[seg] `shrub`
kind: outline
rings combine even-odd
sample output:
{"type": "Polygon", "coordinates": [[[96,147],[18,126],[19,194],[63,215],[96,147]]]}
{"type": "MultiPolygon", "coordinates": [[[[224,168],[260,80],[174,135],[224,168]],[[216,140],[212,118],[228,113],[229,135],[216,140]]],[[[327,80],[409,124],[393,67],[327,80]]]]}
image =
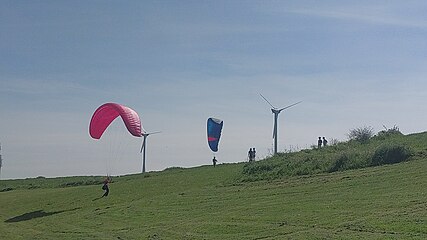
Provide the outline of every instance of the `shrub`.
{"type": "Polygon", "coordinates": [[[180,167],[169,167],[163,170],[166,171],[172,171],[179,170],[183,170],[186,168],[180,167]]]}
{"type": "Polygon", "coordinates": [[[339,155],[335,161],[334,161],[329,169],[329,172],[333,172],[345,170],[345,167],[346,163],[350,160],[348,154],[344,153],[340,155],[339,155]]]}
{"type": "Polygon", "coordinates": [[[368,126],[363,126],[365,127],[354,128],[356,129],[351,129],[349,133],[348,134],[349,139],[357,141],[361,143],[366,143],[372,138],[374,134],[374,130],[372,127],[368,126]]]}
{"type": "Polygon", "coordinates": [[[253,164],[246,164],[243,168],[243,173],[246,174],[250,175],[267,173],[274,169],[276,167],[272,164],[261,162],[259,163],[253,164]]]}
{"type": "Polygon", "coordinates": [[[368,152],[358,151],[352,150],[348,150],[338,155],[333,161],[328,170],[328,172],[342,171],[346,170],[355,169],[366,167],[369,165],[370,156],[368,152]]]}
{"type": "Polygon", "coordinates": [[[247,163],[243,168],[243,178],[240,180],[243,181],[248,182],[260,180],[270,180],[279,178],[285,175],[286,175],[285,170],[288,170],[282,166],[283,166],[277,163],[269,161],[261,161],[259,162],[255,162],[247,163]]]}
{"type": "Polygon", "coordinates": [[[329,145],[334,146],[339,144],[341,142],[339,140],[335,138],[331,138],[329,142],[329,145]]]}
{"type": "Polygon", "coordinates": [[[392,164],[401,162],[405,161],[412,155],[411,150],[407,147],[401,145],[389,144],[385,144],[387,145],[382,145],[378,147],[372,157],[371,165],[376,166],[386,164],[392,164]]]}
{"type": "Polygon", "coordinates": [[[15,190],[13,188],[7,187],[8,188],[4,188],[0,190],[0,192],[5,192],[15,190]]]}
{"type": "Polygon", "coordinates": [[[89,179],[85,180],[77,181],[72,181],[59,184],[59,187],[73,187],[80,186],[95,185],[102,184],[102,182],[101,180],[93,179],[89,179]]]}
{"type": "Polygon", "coordinates": [[[394,125],[393,128],[388,129],[385,125],[384,128],[386,129],[379,132],[378,132],[377,136],[381,139],[385,139],[387,137],[395,135],[403,135],[400,131],[398,126],[394,125]]]}

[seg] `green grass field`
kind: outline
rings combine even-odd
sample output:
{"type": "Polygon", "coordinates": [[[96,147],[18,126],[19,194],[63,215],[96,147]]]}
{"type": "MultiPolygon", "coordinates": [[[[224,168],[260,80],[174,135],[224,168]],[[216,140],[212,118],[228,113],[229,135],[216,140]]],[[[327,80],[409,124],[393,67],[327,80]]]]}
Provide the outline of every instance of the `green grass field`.
{"type": "Polygon", "coordinates": [[[343,143],[320,150],[305,150],[298,153],[283,154],[251,165],[245,163],[220,165],[215,168],[208,166],[186,169],[175,168],[143,175],[115,177],[110,187],[110,196],[101,199],[101,177],[44,178],[0,181],[0,239],[293,239],[427,239],[427,132],[412,135],[373,140],[368,144],[343,143]],[[343,153],[351,151],[350,157],[359,158],[365,163],[381,144],[391,142],[404,145],[411,149],[411,158],[402,162],[378,166],[361,166],[357,170],[352,163],[348,169],[331,169],[343,153]],[[294,171],[283,171],[287,167],[293,167],[294,171]],[[299,164],[289,165],[286,161],[299,164]],[[262,168],[261,172],[254,171],[262,168]]]}

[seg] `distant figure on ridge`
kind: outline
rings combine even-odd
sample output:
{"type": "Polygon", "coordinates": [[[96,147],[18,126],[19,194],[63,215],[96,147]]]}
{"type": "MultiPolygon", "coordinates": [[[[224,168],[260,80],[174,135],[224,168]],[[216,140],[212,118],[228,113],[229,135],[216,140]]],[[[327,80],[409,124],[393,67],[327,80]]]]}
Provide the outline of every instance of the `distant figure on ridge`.
{"type": "Polygon", "coordinates": [[[255,148],[253,148],[252,153],[252,160],[255,161],[256,157],[256,152],[255,148]]]}
{"type": "Polygon", "coordinates": [[[323,139],[323,147],[326,147],[328,142],[324,136],[323,139]]]}
{"type": "Polygon", "coordinates": [[[248,152],[248,159],[250,163],[253,159],[252,160],[253,152],[251,147],[250,150],[248,152]]]}
{"type": "Polygon", "coordinates": [[[217,162],[217,160],[215,156],[214,157],[212,160],[214,168],[215,167],[217,162]]]}
{"type": "Polygon", "coordinates": [[[322,145],[323,141],[322,141],[321,137],[318,137],[318,149],[320,149],[322,145]]]}
{"type": "Polygon", "coordinates": [[[108,185],[111,181],[111,179],[108,175],[103,182],[103,184],[102,188],[105,192],[102,197],[107,197],[109,194],[109,187],[108,185]]]}

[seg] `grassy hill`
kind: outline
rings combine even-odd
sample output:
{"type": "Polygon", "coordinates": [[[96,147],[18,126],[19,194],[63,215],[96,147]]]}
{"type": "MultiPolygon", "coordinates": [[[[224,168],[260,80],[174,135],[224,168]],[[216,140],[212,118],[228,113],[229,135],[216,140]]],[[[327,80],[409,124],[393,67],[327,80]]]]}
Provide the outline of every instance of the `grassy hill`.
{"type": "Polygon", "coordinates": [[[80,177],[45,179],[0,180],[0,239],[334,239],[427,239],[427,133],[410,135],[377,136],[364,145],[354,141],[341,143],[318,150],[306,150],[296,153],[286,153],[254,163],[223,164],[216,167],[206,166],[188,169],[175,168],[147,174],[116,177],[110,187],[110,196],[101,199],[101,177],[80,177]],[[396,148],[406,155],[399,161],[390,161],[396,148]]]}

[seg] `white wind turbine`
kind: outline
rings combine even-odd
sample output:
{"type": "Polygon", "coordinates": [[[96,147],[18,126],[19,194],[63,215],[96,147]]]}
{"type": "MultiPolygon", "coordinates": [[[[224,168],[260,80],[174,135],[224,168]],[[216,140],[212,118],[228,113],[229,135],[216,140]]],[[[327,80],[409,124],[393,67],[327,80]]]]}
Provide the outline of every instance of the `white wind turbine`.
{"type": "Polygon", "coordinates": [[[259,95],[271,106],[271,110],[274,115],[274,126],[273,130],[274,148],[274,154],[277,154],[277,128],[278,130],[277,122],[280,112],[286,109],[296,105],[302,102],[302,101],[295,103],[285,107],[279,109],[275,107],[261,94],[259,95]]]}
{"type": "Polygon", "coordinates": [[[154,134],[160,133],[161,132],[156,132],[146,133],[147,132],[143,133],[142,132],[143,140],[141,148],[140,153],[142,153],[142,173],[145,173],[146,169],[146,162],[145,158],[146,154],[146,144],[148,136],[154,134]]]}

